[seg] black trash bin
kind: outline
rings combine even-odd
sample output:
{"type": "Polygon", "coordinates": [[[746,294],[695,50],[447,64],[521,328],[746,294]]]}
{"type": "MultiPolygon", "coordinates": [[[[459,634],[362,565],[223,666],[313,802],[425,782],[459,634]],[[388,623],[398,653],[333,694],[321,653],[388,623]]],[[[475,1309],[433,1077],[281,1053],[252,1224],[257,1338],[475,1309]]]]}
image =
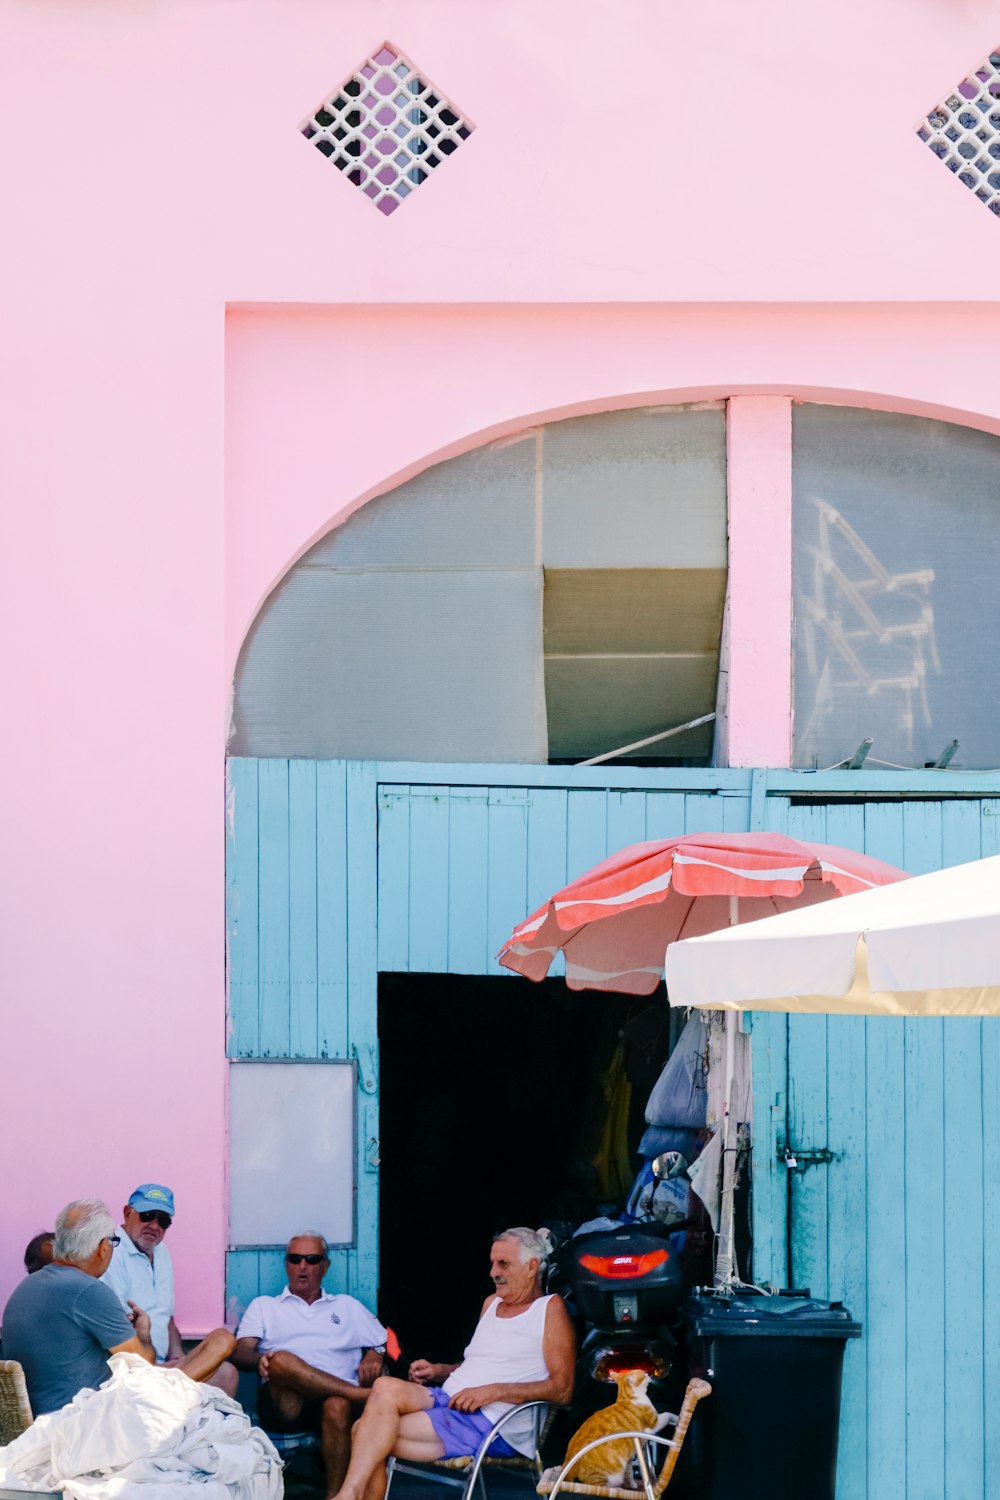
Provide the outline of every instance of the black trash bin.
{"type": "Polygon", "coordinates": [[[686,1309],[691,1374],[709,1379],[714,1393],[701,1407],[698,1430],[692,1429],[693,1467],[697,1474],[696,1493],[705,1500],[834,1500],[843,1356],[847,1339],[860,1337],[862,1329],[841,1303],[812,1299],[807,1291],[766,1295],[747,1292],[724,1298],[706,1291],[690,1297],[686,1309]]]}

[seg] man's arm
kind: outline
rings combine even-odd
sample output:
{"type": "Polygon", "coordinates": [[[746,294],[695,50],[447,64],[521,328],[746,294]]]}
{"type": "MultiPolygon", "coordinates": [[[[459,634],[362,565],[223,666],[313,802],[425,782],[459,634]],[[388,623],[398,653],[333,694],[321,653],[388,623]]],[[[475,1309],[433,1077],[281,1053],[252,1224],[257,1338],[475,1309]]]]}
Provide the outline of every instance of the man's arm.
{"type": "Polygon", "coordinates": [[[258,1297],[250,1301],[236,1329],[236,1342],[229,1360],[242,1370],[264,1374],[259,1369],[263,1355],[259,1346],[267,1331],[265,1311],[269,1299],[258,1297]]]}
{"type": "Polygon", "coordinates": [[[183,1342],[173,1316],[168,1319],[168,1346],[166,1358],[170,1360],[183,1358],[184,1353],[183,1342]]]}
{"type": "Polygon", "coordinates": [[[109,1354],[134,1353],[139,1355],[151,1364],[155,1362],[155,1354],[150,1335],[150,1321],[148,1315],[133,1302],[129,1302],[129,1317],[134,1330],[134,1337],[109,1349],[109,1354]]]}
{"type": "Polygon", "coordinates": [[[230,1362],[236,1365],[238,1369],[253,1372],[257,1372],[262,1356],[259,1349],[260,1337],[245,1336],[237,1339],[234,1349],[230,1357],[230,1362]]]}
{"type": "Polygon", "coordinates": [[[412,1382],[424,1385],[442,1385],[451,1373],[458,1368],[458,1364],[433,1363],[423,1359],[419,1359],[412,1362],[409,1368],[408,1379],[412,1382]]]}
{"type": "Polygon", "coordinates": [[[357,1384],[361,1387],[369,1387],[373,1385],[375,1380],[385,1372],[385,1356],[382,1351],[372,1348],[368,1348],[363,1350],[357,1373],[357,1384]]]}
{"type": "Polygon", "coordinates": [[[468,1388],[455,1394],[449,1403],[454,1409],[467,1412],[476,1411],[493,1402],[517,1404],[538,1400],[564,1405],[572,1398],[576,1350],[575,1331],[562,1299],[555,1295],[547,1306],[543,1342],[543,1355],[549,1374],[547,1379],[533,1382],[503,1383],[468,1388]]]}
{"type": "Polygon", "coordinates": [[[155,1352],[151,1344],[143,1344],[137,1336],[128,1341],[116,1346],[109,1350],[110,1355],[122,1353],[133,1353],[139,1355],[151,1364],[155,1364],[155,1352]]]}

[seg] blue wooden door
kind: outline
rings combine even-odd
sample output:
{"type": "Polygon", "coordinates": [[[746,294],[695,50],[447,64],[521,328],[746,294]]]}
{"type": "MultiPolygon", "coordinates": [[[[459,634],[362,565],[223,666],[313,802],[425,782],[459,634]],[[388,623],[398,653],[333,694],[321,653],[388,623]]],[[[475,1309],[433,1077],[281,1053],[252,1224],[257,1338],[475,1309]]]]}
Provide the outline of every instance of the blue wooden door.
{"type": "MultiPolygon", "coordinates": [[[[227,838],[227,914],[230,1058],[238,1059],[356,1059],[357,1065],[356,1244],[333,1252],[329,1286],[351,1291],[374,1306],[378,1283],[378,1107],[377,972],[503,973],[493,957],[517,921],[569,878],[628,842],[697,830],[747,829],[750,803],[750,774],[737,771],[679,772],[596,768],[405,766],[358,762],[233,758],[228,765],[227,838]]],[[[234,1318],[257,1292],[277,1292],[284,1282],[281,1250],[229,1246],[226,1301],[234,1318]]],[[[254,1143],[230,1141],[231,1171],[254,1143]]]]}
{"type": "MultiPolygon", "coordinates": [[[[371,1300],[377,1288],[377,971],[500,973],[493,955],[516,922],[567,879],[629,841],[690,831],[773,828],[866,850],[916,873],[999,851],[1000,801],[977,796],[942,801],[932,773],[915,773],[926,800],[892,800],[825,802],[799,794],[818,787],[816,778],[787,773],[630,771],[602,768],[380,766],[361,762],[231,761],[227,865],[231,1057],[356,1057],[359,1063],[356,1247],[337,1253],[332,1281],[371,1300]]],[[[839,1500],[991,1500],[1000,1494],[1000,1279],[994,1245],[1000,1218],[1000,1182],[994,1147],[1000,1136],[1000,1022],[914,1022],[759,1016],[754,1019],[754,1273],[759,1279],[806,1284],[819,1296],[843,1297],[866,1330],[846,1353],[839,1500]],[[790,1176],[780,1158],[787,1144],[832,1149],[835,1161],[790,1176]]],[[[281,1287],[280,1254],[234,1249],[227,1284],[234,1309],[255,1293],[281,1287]]],[[[858,776],[841,774],[831,792],[860,790],[858,776]]]]}
{"type": "MultiPolygon", "coordinates": [[[[811,1288],[815,1296],[843,1299],[864,1326],[864,1337],[846,1349],[837,1500],[991,1500],[1000,1493],[1000,1276],[996,1241],[1000,1225],[1000,1020],[757,1016],[752,1023],[755,1090],[755,1277],[811,1288]],[[785,1149],[829,1148],[835,1160],[790,1173],[781,1160],[785,1149]],[[784,1209],[788,1212],[789,1240],[780,1233],[784,1209]]],[[[765,822],[788,833],[864,850],[916,874],[1000,852],[1000,802],[993,799],[793,805],[787,798],[768,798],[765,822]]]]}
{"type": "MultiPolygon", "coordinates": [[[[625,788],[600,785],[600,769],[558,768],[546,773],[546,784],[531,784],[523,768],[510,768],[524,776],[526,784],[510,786],[430,783],[386,783],[379,786],[378,967],[382,972],[431,972],[473,974],[509,974],[497,964],[494,956],[515,925],[565,883],[623,846],[647,839],[667,838],[694,831],[745,831],[749,828],[750,777],[733,778],[722,788],[712,787],[712,773],[690,772],[661,774],[672,786],[656,786],[656,773],[632,773],[643,785],[625,788]],[[558,773],[566,784],[551,784],[558,773]]],[[[563,973],[561,957],[550,972],[563,973]]],[[[610,781],[623,773],[603,771],[610,781]]]]}

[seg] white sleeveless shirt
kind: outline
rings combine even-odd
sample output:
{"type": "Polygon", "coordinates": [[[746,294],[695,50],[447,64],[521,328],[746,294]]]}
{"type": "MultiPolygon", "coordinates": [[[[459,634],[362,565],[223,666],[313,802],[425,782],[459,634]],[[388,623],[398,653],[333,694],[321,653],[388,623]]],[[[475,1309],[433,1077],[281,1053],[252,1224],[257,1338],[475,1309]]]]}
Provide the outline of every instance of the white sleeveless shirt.
{"type": "MultiPolygon", "coordinates": [[[[492,1384],[526,1383],[547,1380],[550,1374],[544,1360],[543,1345],[546,1311],[551,1295],[534,1300],[524,1312],[510,1318],[501,1319],[496,1316],[499,1298],[494,1299],[482,1316],[464,1353],[464,1360],[443,1383],[443,1390],[450,1396],[466,1388],[492,1384]]],[[[503,1426],[500,1435],[517,1451],[530,1456],[533,1450],[533,1432],[532,1413],[526,1413],[503,1426]]],[[[480,1409],[491,1424],[512,1407],[510,1402],[493,1402],[480,1409]]]]}

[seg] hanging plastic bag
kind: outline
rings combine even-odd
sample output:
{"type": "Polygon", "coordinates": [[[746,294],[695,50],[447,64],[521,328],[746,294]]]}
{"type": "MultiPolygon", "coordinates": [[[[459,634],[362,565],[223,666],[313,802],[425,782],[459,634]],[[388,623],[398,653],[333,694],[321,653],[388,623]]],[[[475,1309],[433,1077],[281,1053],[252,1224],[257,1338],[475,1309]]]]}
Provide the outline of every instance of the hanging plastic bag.
{"type": "Polygon", "coordinates": [[[647,1125],[637,1149],[637,1154],[649,1160],[668,1151],[679,1151],[690,1163],[696,1160],[708,1138],[707,1127],[694,1127],[647,1125]]]}
{"type": "Polygon", "coordinates": [[[703,1127],[707,1117],[707,1075],[708,1029],[696,1013],[688,1020],[674,1049],[650,1094],[645,1113],[647,1123],[658,1126],[703,1127]]]}

